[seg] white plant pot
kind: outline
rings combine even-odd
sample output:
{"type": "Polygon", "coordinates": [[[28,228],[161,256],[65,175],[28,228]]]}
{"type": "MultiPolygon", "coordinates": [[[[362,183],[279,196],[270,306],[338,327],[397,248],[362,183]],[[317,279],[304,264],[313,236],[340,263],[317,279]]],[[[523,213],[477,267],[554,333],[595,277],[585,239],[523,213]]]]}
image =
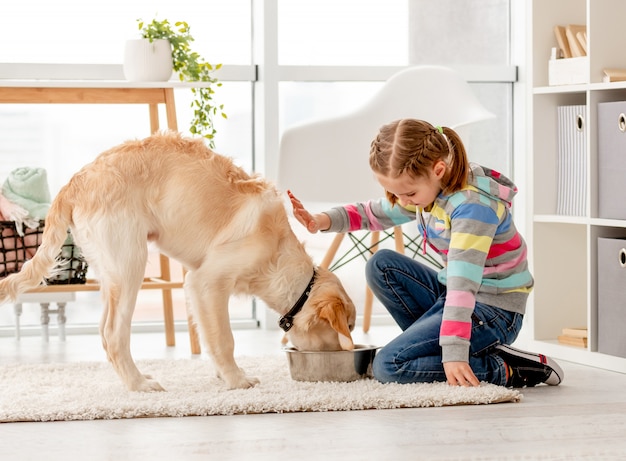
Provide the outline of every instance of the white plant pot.
{"type": "Polygon", "coordinates": [[[151,42],[147,39],[135,39],[133,40],[127,40],[125,47],[123,69],[125,77],[128,81],[165,81],[169,80],[172,74],[172,50],[169,41],[164,39],[158,40],[151,42]]]}

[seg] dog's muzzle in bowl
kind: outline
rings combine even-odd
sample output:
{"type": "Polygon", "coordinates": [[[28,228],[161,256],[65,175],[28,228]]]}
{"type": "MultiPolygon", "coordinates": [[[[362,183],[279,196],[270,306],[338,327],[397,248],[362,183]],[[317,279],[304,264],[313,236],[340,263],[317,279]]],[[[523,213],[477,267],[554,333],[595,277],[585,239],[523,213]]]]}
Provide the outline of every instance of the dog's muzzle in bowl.
{"type": "Polygon", "coordinates": [[[299,351],[293,347],[285,348],[287,355],[291,377],[297,381],[308,381],[312,382],[323,381],[348,382],[372,377],[372,364],[378,347],[369,345],[356,345],[353,351],[299,351]]]}

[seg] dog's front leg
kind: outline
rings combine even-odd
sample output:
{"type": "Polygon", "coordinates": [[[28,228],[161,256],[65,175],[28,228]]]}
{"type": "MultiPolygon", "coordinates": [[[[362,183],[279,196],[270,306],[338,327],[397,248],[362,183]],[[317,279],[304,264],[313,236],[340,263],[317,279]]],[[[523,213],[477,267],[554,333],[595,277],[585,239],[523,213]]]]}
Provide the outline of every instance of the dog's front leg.
{"type": "Polygon", "coordinates": [[[234,358],[234,340],[229,319],[226,300],[226,309],[217,308],[217,304],[211,304],[212,308],[203,314],[204,320],[200,320],[201,328],[205,339],[205,343],[213,360],[218,375],[226,384],[231,389],[240,389],[252,387],[259,383],[259,379],[252,377],[248,377],[243,370],[238,367],[234,358]]]}
{"type": "Polygon", "coordinates": [[[205,285],[197,287],[195,282],[198,272],[187,274],[185,284],[186,293],[192,314],[198,325],[200,334],[207,349],[212,359],[218,375],[230,389],[240,389],[252,387],[259,383],[259,380],[253,377],[248,377],[237,365],[234,358],[234,342],[228,312],[228,305],[229,295],[225,293],[220,293],[217,284],[211,284],[210,288],[205,285]],[[197,288],[207,290],[210,295],[201,296],[197,288]]]}
{"type": "Polygon", "coordinates": [[[258,378],[247,376],[243,370],[238,367],[234,358],[234,341],[228,318],[225,323],[222,323],[228,330],[217,333],[220,328],[210,328],[212,331],[206,342],[215,366],[218,375],[226,384],[231,389],[241,389],[253,387],[259,383],[258,378]]]}

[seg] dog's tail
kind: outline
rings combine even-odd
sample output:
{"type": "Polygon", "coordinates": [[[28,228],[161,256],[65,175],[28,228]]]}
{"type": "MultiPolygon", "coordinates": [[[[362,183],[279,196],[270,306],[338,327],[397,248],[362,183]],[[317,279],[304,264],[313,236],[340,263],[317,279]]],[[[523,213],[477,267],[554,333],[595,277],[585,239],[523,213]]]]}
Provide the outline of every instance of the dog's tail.
{"type": "Polygon", "coordinates": [[[67,238],[67,231],[72,221],[72,208],[70,204],[64,203],[59,199],[60,193],[51,205],[47,215],[41,243],[34,256],[22,266],[21,271],[6,277],[0,281],[0,304],[15,299],[22,293],[37,287],[43,282],[45,277],[51,275],[57,263],[57,258],[64,243],[67,238]]]}

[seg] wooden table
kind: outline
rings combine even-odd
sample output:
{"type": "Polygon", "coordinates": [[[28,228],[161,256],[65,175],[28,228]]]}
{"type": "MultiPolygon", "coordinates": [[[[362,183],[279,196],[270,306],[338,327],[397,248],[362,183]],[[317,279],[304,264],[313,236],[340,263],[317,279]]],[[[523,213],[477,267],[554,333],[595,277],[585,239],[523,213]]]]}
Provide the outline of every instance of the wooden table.
{"type": "MultiPolygon", "coordinates": [[[[0,103],[9,104],[147,104],[149,109],[150,129],[153,134],[159,129],[159,104],[164,104],[165,108],[167,127],[173,130],[178,130],[173,89],[191,85],[177,82],[132,82],[112,80],[18,80],[0,79],[0,103]]],[[[160,273],[158,277],[145,278],[141,289],[162,289],[162,294],[166,341],[167,346],[175,346],[175,341],[172,290],[182,288],[182,282],[172,281],[169,258],[160,254],[160,273]]],[[[43,286],[31,292],[61,292],[98,291],[100,287],[96,280],[88,280],[86,284],[58,285],[43,286]]],[[[200,354],[199,339],[194,325],[188,316],[191,349],[193,354],[200,354]]]]}

